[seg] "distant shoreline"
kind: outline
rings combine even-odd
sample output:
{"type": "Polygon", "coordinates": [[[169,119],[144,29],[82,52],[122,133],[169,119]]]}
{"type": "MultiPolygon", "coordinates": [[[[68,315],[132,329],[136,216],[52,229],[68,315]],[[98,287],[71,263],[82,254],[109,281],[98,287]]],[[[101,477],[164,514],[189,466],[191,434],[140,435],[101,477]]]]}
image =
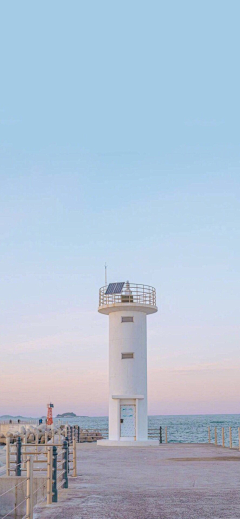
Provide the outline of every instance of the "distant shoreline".
{"type": "MultiPolygon", "coordinates": [[[[186,417],[215,416],[239,416],[240,418],[240,413],[225,413],[221,412],[223,413],[207,413],[191,414],[193,413],[185,414],[149,414],[148,417],[180,417],[186,417]]],[[[48,417],[45,415],[39,416],[9,415],[1,415],[0,420],[17,419],[29,419],[36,420],[41,419],[45,419],[48,417]]],[[[92,419],[97,418],[108,418],[108,415],[77,415],[73,416],[57,416],[53,417],[54,419],[67,418],[88,418],[92,419]]]]}

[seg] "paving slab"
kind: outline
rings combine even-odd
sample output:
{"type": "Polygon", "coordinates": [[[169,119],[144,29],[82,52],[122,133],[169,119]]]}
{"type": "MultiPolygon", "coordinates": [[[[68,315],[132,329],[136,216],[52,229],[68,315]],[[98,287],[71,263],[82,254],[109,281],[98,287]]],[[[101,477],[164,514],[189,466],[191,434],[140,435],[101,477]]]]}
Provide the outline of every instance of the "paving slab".
{"type": "Polygon", "coordinates": [[[77,462],[78,478],[69,478],[69,489],[60,491],[58,503],[49,506],[42,504],[34,509],[34,519],[172,519],[240,519],[240,451],[207,444],[169,444],[156,447],[127,448],[117,447],[100,447],[95,444],[78,444],[77,449],[77,462]]]}

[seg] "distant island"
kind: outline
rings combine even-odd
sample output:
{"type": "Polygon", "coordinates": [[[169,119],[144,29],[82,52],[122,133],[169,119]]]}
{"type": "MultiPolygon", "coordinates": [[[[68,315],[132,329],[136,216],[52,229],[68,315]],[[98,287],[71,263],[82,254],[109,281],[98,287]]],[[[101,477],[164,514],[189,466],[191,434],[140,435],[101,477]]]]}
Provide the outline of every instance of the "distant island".
{"type": "Polygon", "coordinates": [[[58,418],[70,418],[77,417],[77,415],[75,413],[71,412],[65,412],[67,413],[59,414],[55,417],[58,418]]]}

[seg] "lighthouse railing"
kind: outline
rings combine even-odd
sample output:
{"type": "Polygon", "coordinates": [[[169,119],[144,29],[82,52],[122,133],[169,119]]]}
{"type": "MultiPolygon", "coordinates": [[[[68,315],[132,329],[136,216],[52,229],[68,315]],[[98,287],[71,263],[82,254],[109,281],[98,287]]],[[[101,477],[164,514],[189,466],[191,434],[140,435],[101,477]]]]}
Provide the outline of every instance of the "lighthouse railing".
{"type": "Polygon", "coordinates": [[[156,306],[156,289],[149,285],[130,283],[125,283],[121,293],[115,294],[117,293],[110,294],[106,294],[107,286],[101,287],[99,291],[99,307],[103,306],[114,305],[121,303],[134,303],[138,304],[156,306]]]}

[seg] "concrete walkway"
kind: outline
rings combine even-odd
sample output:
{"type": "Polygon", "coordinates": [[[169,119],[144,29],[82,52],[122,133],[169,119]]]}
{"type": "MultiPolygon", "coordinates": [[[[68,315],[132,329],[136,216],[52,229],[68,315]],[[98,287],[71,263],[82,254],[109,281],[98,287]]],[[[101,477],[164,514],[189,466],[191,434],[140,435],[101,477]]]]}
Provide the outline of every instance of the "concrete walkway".
{"type": "Polygon", "coordinates": [[[171,444],[154,447],[134,448],[114,447],[101,447],[94,444],[81,444],[77,446],[78,451],[78,477],[70,480],[69,489],[60,491],[58,503],[50,506],[41,505],[34,509],[34,519],[171,519],[240,519],[240,452],[207,444],[195,445],[171,444]]]}

